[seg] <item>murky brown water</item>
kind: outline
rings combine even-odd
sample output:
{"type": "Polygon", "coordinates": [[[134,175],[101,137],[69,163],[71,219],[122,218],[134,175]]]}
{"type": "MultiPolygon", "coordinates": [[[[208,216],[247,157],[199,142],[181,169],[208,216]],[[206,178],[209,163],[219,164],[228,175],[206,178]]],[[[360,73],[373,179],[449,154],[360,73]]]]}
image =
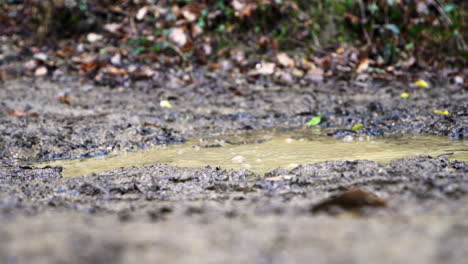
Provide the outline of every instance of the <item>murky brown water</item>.
{"type": "Polygon", "coordinates": [[[181,145],[172,145],[168,147],[158,147],[142,151],[132,152],[120,152],[104,157],[81,160],[65,160],[38,164],[42,166],[48,165],[64,167],[63,176],[69,177],[101,172],[122,167],[140,166],[155,164],[165,164],[189,167],[218,166],[224,169],[248,169],[255,172],[262,173],[267,172],[279,167],[290,169],[300,164],[337,160],[371,160],[384,163],[397,159],[419,155],[438,155],[446,153],[454,153],[448,158],[468,161],[468,141],[451,140],[446,137],[430,136],[422,136],[379,139],[360,139],[346,140],[317,136],[309,134],[294,135],[274,134],[263,134],[248,138],[244,138],[244,143],[229,143],[225,141],[213,139],[205,140],[193,140],[181,145]]]}

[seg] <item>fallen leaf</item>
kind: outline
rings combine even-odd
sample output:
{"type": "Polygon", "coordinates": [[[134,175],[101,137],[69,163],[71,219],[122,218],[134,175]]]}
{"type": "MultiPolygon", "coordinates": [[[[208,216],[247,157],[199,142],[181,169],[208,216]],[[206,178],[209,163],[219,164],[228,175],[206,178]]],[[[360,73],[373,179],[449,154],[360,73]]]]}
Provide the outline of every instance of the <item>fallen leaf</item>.
{"type": "Polygon", "coordinates": [[[237,0],[233,0],[231,3],[232,7],[233,5],[234,10],[238,11],[238,12],[242,10],[245,6],[246,5],[243,1],[237,0]]]}
{"type": "Polygon", "coordinates": [[[407,69],[414,65],[416,62],[416,61],[415,57],[412,57],[408,58],[408,59],[404,61],[400,61],[395,65],[398,66],[404,69],[407,69]]]}
{"type": "Polygon", "coordinates": [[[314,126],[318,125],[321,121],[322,117],[321,115],[318,115],[314,117],[309,120],[306,124],[308,126],[314,126]]]}
{"type": "Polygon", "coordinates": [[[406,99],[410,97],[411,94],[409,93],[403,92],[405,93],[401,93],[400,96],[400,98],[406,99]]]}
{"type": "Polygon", "coordinates": [[[115,76],[124,75],[128,74],[128,73],[125,69],[121,68],[118,68],[114,66],[110,65],[109,65],[105,67],[105,70],[110,74],[115,76]]]}
{"type": "Polygon", "coordinates": [[[350,190],[345,191],[327,199],[315,205],[311,209],[313,213],[320,211],[327,211],[333,207],[339,207],[346,210],[354,209],[358,209],[364,207],[386,207],[387,202],[375,194],[358,188],[355,188],[350,190]]]}
{"type": "Polygon", "coordinates": [[[68,96],[65,95],[57,97],[58,100],[63,103],[69,105],[71,105],[71,102],[68,96]]]}
{"type": "Polygon", "coordinates": [[[198,17],[196,13],[192,12],[190,9],[186,8],[182,10],[182,14],[186,20],[190,22],[194,22],[196,21],[198,17]]]}
{"type": "Polygon", "coordinates": [[[87,36],[87,38],[88,42],[93,43],[99,41],[103,39],[103,36],[95,33],[89,33],[87,36]]]}
{"type": "Polygon", "coordinates": [[[314,69],[318,67],[314,64],[315,63],[309,61],[305,59],[301,59],[301,65],[302,69],[307,70],[314,69]]]}
{"type": "Polygon", "coordinates": [[[463,85],[464,84],[464,80],[463,76],[458,75],[453,78],[455,84],[459,85],[463,85]]]}
{"type": "Polygon", "coordinates": [[[133,76],[139,79],[143,79],[152,78],[158,75],[156,74],[159,74],[150,67],[146,65],[144,65],[134,71],[133,76]]]}
{"type": "Polygon", "coordinates": [[[37,76],[43,76],[47,74],[48,72],[47,68],[44,66],[40,66],[42,67],[37,68],[35,71],[34,75],[37,76]]]}
{"type": "Polygon", "coordinates": [[[120,66],[121,64],[121,55],[120,53],[116,53],[110,60],[113,65],[120,66]]]}
{"type": "Polygon", "coordinates": [[[352,128],[352,130],[357,131],[363,128],[364,126],[361,124],[355,124],[352,128]]]}
{"type": "Polygon", "coordinates": [[[47,54],[43,53],[37,53],[35,54],[34,54],[33,58],[40,61],[44,62],[48,60],[48,58],[47,54]]]}
{"type": "Polygon", "coordinates": [[[287,67],[294,67],[295,65],[295,61],[289,57],[286,53],[279,53],[276,57],[278,61],[282,66],[287,67]]]}
{"type": "Polygon", "coordinates": [[[429,83],[424,80],[421,79],[413,83],[416,86],[422,88],[427,88],[429,87],[429,83]]]}
{"type": "Polygon", "coordinates": [[[273,74],[275,70],[275,66],[277,66],[273,63],[269,63],[263,62],[256,65],[256,70],[255,68],[254,73],[256,73],[262,75],[269,75],[273,74]]]}
{"type": "Polygon", "coordinates": [[[145,122],[144,121],[143,126],[155,127],[159,127],[157,124],[149,122],[145,122]]]}
{"type": "Polygon", "coordinates": [[[188,40],[188,38],[186,34],[183,29],[184,28],[173,28],[170,32],[169,36],[169,40],[174,43],[178,46],[180,47],[184,47],[188,40]]]}
{"type": "Polygon", "coordinates": [[[94,71],[99,65],[97,62],[88,62],[90,63],[86,63],[80,64],[80,68],[84,73],[88,74],[94,71]]]}
{"type": "Polygon", "coordinates": [[[56,54],[61,57],[63,58],[68,57],[68,56],[73,54],[74,52],[75,51],[71,48],[68,47],[57,51],[56,54]]]}
{"type": "Polygon", "coordinates": [[[251,16],[252,12],[257,8],[257,5],[254,3],[247,3],[244,1],[237,0],[233,0],[231,3],[232,6],[236,12],[235,11],[235,15],[241,18],[251,16]]]}
{"type": "Polygon", "coordinates": [[[441,115],[449,115],[449,111],[447,110],[439,110],[435,109],[434,111],[433,109],[433,113],[441,115]]]}
{"type": "Polygon", "coordinates": [[[38,116],[38,113],[36,112],[31,112],[18,110],[8,109],[7,111],[9,115],[17,117],[20,116],[38,116]]]}
{"type": "Polygon", "coordinates": [[[356,71],[358,73],[360,73],[367,70],[369,67],[369,60],[370,59],[366,58],[362,60],[359,65],[356,71]]]}
{"type": "Polygon", "coordinates": [[[167,100],[161,100],[160,102],[160,106],[163,108],[171,108],[174,106],[167,100]]]}
{"type": "Polygon", "coordinates": [[[300,77],[300,78],[304,76],[304,72],[302,70],[295,68],[293,68],[291,72],[294,76],[299,77],[300,77]]]}
{"type": "Polygon", "coordinates": [[[192,27],[192,37],[195,38],[203,33],[203,28],[201,28],[198,24],[194,24],[192,27]]]}
{"type": "Polygon", "coordinates": [[[143,20],[146,15],[148,11],[148,6],[143,6],[145,7],[140,8],[137,13],[136,15],[136,19],[139,20],[143,20]]]}
{"type": "Polygon", "coordinates": [[[88,64],[86,63],[91,63],[95,61],[97,57],[97,55],[83,54],[79,56],[76,56],[72,57],[72,61],[74,62],[88,64]]]}
{"type": "Polygon", "coordinates": [[[118,23],[109,23],[104,25],[104,29],[112,33],[119,33],[117,32],[121,29],[122,25],[118,23]]]}

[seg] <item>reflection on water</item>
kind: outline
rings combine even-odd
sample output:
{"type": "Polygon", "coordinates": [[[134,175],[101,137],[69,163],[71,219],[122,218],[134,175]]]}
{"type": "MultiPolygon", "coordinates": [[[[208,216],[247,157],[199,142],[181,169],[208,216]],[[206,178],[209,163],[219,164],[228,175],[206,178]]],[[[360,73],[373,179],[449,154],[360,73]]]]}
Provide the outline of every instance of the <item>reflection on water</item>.
{"type": "Polygon", "coordinates": [[[211,139],[205,140],[193,140],[181,145],[172,145],[168,147],[157,147],[136,152],[121,152],[105,157],[80,160],[65,160],[39,164],[39,166],[49,165],[54,166],[63,166],[63,177],[77,176],[100,172],[117,168],[157,164],[165,164],[188,167],[218,166],[224,169],[248,169],[255,172],[262,173],[267,172],[279,167],[290,169],[300,164],[314,163],[323,161],[340,160],[371,160],[384,163],[397,159],[419,155],[438,155],[446,153],[454,153],[448,158],[468,161],[468,141],[454,141],[446,137],[428,136],[389,138],[380,138],[344,140],[301,133],[293,134],[266,134],[247,137],[241,139],[235,138],[228,140],[211,139]]]}

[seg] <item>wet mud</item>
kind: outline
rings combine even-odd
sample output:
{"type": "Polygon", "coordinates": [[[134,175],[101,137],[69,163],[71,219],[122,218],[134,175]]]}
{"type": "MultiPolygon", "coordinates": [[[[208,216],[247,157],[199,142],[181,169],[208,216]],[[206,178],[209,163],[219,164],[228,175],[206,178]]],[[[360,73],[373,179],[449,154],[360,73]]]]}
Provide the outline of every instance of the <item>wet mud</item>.
{"type": "Polygon", "coordinates": [[[262,144],[239,140],[236,135],[266,130],[289,131],[300,128],[313,116],[321,114],[324,120],[317,128],[323,136],[339,140],[417,135],[437,135],[456,142],[463,151],[468,131],[467,91],[436,86],[426,89],[416,89],[399,82],[374,81],[361,85],[337,82],[308,87],[284,87],[266,83],[238,85],[221,76],[205,76],[195,85],[162,85],[140,84],[133,88],[98,87],[76,81],[54,82],[24,79],[0,84],[0,121],[0,263],[323,263],[463,263],[468,257],[468,176],[468,163],[446,155],[426,155],[401,158],[384,164],[369,160],[338,160],[304,164],[261,172],[212,166],[189,167],[159,164],[121,168],[75,177],[64,177],[62,167],[32,165],[28,162],[95,157],[118,151],[135,151],[155,146],[179,144],[200,137],[221,137],[237,144],[262,144]],[[399,98],[399,94],[411,90],[411,100],[399,98]],[[160,107],[160,100],[170,100],[172,108],[160,107]],[[433,109],[448,110],[450,115],[434,114],[433,109]],[[364,128],[357,131],[351,129],[354,124],[363,124],[364,128]],[[57,99],[65,94],[70,102],[57,99]],[[233,93],[231,87],[235,87],[243,93],[233,93]]]}

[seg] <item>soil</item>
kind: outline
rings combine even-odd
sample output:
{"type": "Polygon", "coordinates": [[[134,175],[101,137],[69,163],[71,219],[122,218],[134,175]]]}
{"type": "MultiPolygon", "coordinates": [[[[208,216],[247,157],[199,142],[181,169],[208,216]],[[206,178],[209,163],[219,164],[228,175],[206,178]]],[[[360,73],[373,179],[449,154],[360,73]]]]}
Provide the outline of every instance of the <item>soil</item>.
{"type": "Polygon", "coordinates": [[[423,156],[401,159],[384,165],[371,161],[332,161],[301,165],[291,170],[279,169],[263,174],[242,170],[225,170],[221,168],[185,168],[160,164],[120,169],[80,177],[63,178],[60,167],[37,167],[25,165],[25,161],[41,161],[99,156],[118,150],[128,151],[156,145],[178,144],[192,138],[213,136],[229,138],[237,134],[266,130],[290,130],[300,128],[312,117],[319,114],[323,116],[320,126],[323,135],[339,138],[349,136],[385,137],[410,134],[439,135],[462,141],[468,137],[468,96],[463,88],[440,83],[423,90],[394,80],[337,81],[303,87],[277,85],[261,78],[254,82],[194,71],[191,84],[184,83],[179,75],[162,83],[141,82],[130,88],[96,86],[73,79],[52,81],[25,78],[0,84],[0,263],[399,263],[464,263],[468,257],[468,163],[442,157],[423,156]],[[357,188],[358,202],[353,204],[339,202],[341,195],[357,188]],[[160,107],[160,100],[170,100],[172,108],[160,107]],[[363,124],[364,128],[357,131],[350,130],[354,124],[363,124]],[[399,98],[401,92],[411,92],[410,99],[399,98]],[[451,113],[447,115],[432,113],[435,109],[451,113]],[[370,196],[377,196],[379,203],[372,203],[370,196]]]}

